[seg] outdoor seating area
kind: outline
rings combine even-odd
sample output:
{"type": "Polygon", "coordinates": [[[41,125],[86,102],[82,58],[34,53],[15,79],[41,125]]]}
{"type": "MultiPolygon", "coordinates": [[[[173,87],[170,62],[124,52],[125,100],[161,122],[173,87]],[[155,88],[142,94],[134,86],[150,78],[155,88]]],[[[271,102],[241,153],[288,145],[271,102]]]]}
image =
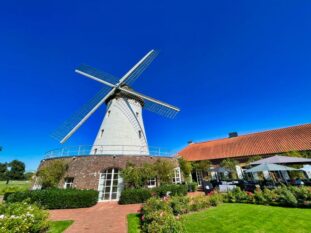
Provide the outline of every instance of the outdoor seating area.
{"type": "Polygon", "coordinates": [[[253,192],[257,189],[274,189],[282,185],[291,186],[311,186],[310,174],[311,168],[311,159],[276,155],[271,157],[266,158],[255,161],[246,166],[242,167],[242,178],[230,179],[230,177],[234,177],[229,173],[237,173],[235,170],[222,167],[211,168],[206,170],[207,174],[211,174],[206,178],[202,177],[201,186],[203,191],[207,194],[216,190],[223,193],[230,191],[238,187],[242,190],[249,192],[253,192]]]}

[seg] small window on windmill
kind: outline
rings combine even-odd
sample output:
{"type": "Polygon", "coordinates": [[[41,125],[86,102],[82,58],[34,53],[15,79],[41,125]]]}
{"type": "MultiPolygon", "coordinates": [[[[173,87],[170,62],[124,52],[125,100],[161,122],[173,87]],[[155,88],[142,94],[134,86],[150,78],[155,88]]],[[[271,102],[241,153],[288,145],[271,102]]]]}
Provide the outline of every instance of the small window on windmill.
{"type": "Polygon", "coordinates": [[[101,132],[100,137],[103,137],[104,129],[102,129],[101,132]]]}
{"type": "Polygon", "coordinates": [[[107,115],[109,117],[111,112],[112,111],[108,110],[107,115]]]}
{"type": "Polygon", "coordinates": [[[139,137],[140,139],[142,135],[142,134],[141,130],[138,131],[139,137]]]}
{"type": "Polygon", "coordinates": [[[140,116],[139,115],[138,111],[137,113],[136,111],[136,117],[140,116]]]}
{"type": "Polygon", "coordinates": [[[64,189],[66,189],[73,188],[73,184],[74,178],[72,177],[66,177],[64,181],[64,189]]]}
{"type": "Polygon", "coordinates": [[[96,156],[97,152],[97,149],[98,148],[94,149],[94,153],[96,156]]]}

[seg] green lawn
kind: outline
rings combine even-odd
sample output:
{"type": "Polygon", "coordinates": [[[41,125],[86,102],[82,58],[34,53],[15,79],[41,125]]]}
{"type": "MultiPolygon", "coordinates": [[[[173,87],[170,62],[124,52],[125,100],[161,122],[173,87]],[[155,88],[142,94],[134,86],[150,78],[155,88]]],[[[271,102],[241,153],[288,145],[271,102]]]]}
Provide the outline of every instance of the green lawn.
{"type": "Polygon", "coordinates": [[[29,181],[9,181],[9,184],[6,184],[6,181],[0,181],[0,195],[2,195],[6,192],[9,191],[17,191],[26,190],[30,188],[31,184],[31,182],[29,181]]]}
{"type": "Polygon", "coordinates": [[[73,222],[72,220],[66,220],[62,221],[53,221],[51,222],[51,226],[48,232],[49,233],[61,233],[70,226],[73,222]]]}
{"type": "Polygon", "coordinates": [[[128,233],[139,233],[140,231],[140,214],[129,214],[127,215],[128,227],[128,233]]]}
{"type": "MultiPolygon", "coordinates": [[[[222,204],[217,207],[198,212],[188,214],[183,216],[184,222],[183,222],[188,233],[269,233],[307,233],[311,232],[311,209],[288,208],[257,205],[245,204],[222,204]]],[[[139,233],[139,226],[140,220],[138,214],[130,214],[128,217],[128,233],[139,233]]]]}
{"type": "Polygon", "coordinates": [[[280,233],[278,232],[287,233],[306,233],[311,231],[311,209],[286,208],[246,204],[223,204],[218,207],[195,213],[189,214],[184,216],[184,223],[187,231],[195,233],[203,233],[207,232],[212,233],[221,233],[225,232],[238,233],[280,233]]]}

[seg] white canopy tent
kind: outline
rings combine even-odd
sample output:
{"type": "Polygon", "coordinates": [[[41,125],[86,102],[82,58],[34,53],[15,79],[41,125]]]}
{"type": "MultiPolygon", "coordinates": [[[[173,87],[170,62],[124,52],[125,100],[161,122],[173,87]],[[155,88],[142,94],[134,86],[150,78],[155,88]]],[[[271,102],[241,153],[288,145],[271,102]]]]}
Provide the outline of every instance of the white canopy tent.
{"type": "Polygon", "coordinates": [[[252,165],[257,165],[266,163],[269,164],[293,164],[310,163],[311,165],[311,159],[305,158],[296,157],[292,157],[280,155],[276,155],[271,157],[266,158],[250,163],[252,165]]]}

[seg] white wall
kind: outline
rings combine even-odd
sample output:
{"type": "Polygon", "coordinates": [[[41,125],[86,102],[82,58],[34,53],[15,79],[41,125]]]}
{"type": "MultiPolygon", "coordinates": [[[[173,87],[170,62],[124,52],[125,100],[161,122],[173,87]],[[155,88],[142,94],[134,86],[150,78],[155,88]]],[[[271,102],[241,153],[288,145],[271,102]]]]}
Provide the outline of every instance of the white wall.
{"type": "Polygon", "coordinates": [[[144,155],[149,154],[143,121],[142,114],[142,108],[141,104],[137,101],[133,99],[128,99],[123,97],[119,97],[111,100],[108,104],[106,113],[97,135],[92,148],[91,154],[113,154],[120,155],[118,154],[135,155],[144,155]]]}

